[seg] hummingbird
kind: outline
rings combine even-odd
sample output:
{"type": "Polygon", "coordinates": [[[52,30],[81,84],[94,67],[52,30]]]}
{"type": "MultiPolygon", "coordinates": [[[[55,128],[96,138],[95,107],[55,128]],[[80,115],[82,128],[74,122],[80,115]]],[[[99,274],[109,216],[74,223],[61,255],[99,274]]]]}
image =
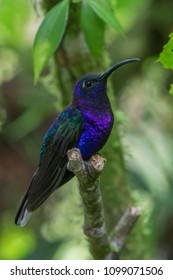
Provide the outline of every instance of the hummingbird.
{"type": "Polygon", "coordinates": [[[137,58],[130,58],[117,63],[101,74],[87,74],[78,80],[74,88],[71,102],[55,120],[50,127],[44,137],[41,144],[39,165],[34,174],[28,189],[17,212],[15,220],[16,225],[22,227],[26,225],[34,211],[57,189],[73,178],[74,174],[67,169],[68,158],[67,157],[67,151],[73,148],[78,148],[80,151],[83,159],[86,160],[98,152],[105,144],[110,136],[114,121],[114,118],[107,92],[107,79],[114,71],[123,65],[140,60],[137,58]]]}

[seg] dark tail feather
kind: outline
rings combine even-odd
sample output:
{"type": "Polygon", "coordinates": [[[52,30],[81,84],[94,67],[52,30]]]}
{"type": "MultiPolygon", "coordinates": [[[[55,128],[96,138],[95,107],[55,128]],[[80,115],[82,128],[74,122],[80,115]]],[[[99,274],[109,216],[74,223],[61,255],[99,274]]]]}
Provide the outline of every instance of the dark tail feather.
{"type": "Polygon", "coordinates": [[[28,200],[28,193],[26,193],[18,210],[16,216],[15,220],[15,224],[21,227],[25,226],[29,220],[32,214],[32,212],[29,212],[27,208],[28,200]]]}
{"type": "MultiPolygon", "coordinates": [[[[51,193],[50,191],[42,200],[39,200],[40,198],[39,194],[38,197],[38,202],[35,200],[32,200],[31,193],[30,194],[29,200],[30,206],[29,208],[33,210],[28,210],[28,193],[27,191],[18,210],[15,219],[15,224],[21,227],[23,227],[26,225],[30,218],[32,214],[32,211],[36,210],[48,197],[51,193]],[[34,202],[35,204],[34,206],[34,202]]],[[[71,179],[72,179],[74,175],[75,174],[68,170],[66,170],[66,172],[60,183],[57,187],[58,188],[67,182],[71,179]]],[[[31,186],[30,184],[29,191],[31,186]]],[[[33,180],[31,183],[32,184],[33,180]]]]}

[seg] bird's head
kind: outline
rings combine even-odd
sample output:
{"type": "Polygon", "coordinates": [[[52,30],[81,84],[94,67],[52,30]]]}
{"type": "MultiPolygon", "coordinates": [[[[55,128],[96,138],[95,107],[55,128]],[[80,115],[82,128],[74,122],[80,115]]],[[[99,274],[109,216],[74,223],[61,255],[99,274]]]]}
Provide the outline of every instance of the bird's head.
{"type": "Polygon", "coordinates": [[[133,58],[131,59],[124,60],[122,61],[117,63],[101,74],[90,74],[86,75],[79,79],[75,86],[74,91],[73,97],[73,101],[79,105],[95,104],[96,106],[100,103],[103,103],[105,99],[107,96],[107,89],[106,91],[107,81],[108,77],[117,69],[123,65],[131,62],[138,61],[140,60],[137,58],[133,58]]]}

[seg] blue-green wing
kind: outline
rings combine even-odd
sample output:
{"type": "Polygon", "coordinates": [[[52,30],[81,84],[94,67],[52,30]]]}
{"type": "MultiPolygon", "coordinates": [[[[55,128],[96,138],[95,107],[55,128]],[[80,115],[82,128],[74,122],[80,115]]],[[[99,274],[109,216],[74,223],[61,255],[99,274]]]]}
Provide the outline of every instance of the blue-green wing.
{"type": "Polygon", "coordinates": [[[28,190],[25,200],[27,199],[27,208],[28,212],[31,212],[40,206],[49,196],[54,190],[73,177],[73,173],[70,173],[67,169],[67,162],[68,162],[66,153],[70,149],[75,148],[80,138],[81,134],[83,130],[83,114],[79,109],[68,107],[59,117],[53,124],[50,128],[48,132],[43,140],[41,148],[40,164],[38,169],[35,174],[28,190]]]}

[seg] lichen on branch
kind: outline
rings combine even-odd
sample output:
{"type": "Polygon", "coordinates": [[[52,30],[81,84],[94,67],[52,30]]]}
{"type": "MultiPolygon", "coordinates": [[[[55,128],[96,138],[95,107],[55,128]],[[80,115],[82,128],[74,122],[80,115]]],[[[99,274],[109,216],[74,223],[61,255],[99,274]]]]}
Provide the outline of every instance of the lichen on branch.
{"type": "Polygon", "coordinates": [[[67,152],[68,160],[67,168],[75,174],[78,179],[79,183],[79,190],[81,197],[83,205],[84,213],[84,221],[83,230],[88,239],[90,251],[94,259],[119,259],[119,254],[123,247],[128,236],[139,217],[140,213],[139,209],[133,206],[129,207],[115,227],[114,229],[112,238],[110,239],[107,232],[105,224],[104,216],[102,199],[100,189],[100,182],[99,178],[102,171],[103,171],[105,160],[101,155],[97,154],[91,157],[89,160],[85,161],[83,160],[79,149],[75,148],[67,152]]]}
{"type": "Polygon", "coordinates": [[[90,250],[91,253],[95,259],[103,259],[107,255],[110,250],[108,237],[104,221],[104,217],[103,208],[100,189],[99,184],[99,178],[100,174],[104,167],[105,160],[98,154],[93,156],[87,161],[83,161],[80,150],[75,148],[71,150],[67,153],[69,161],[67,168],[71,171],[76,175],[79,181],[79,190],[82,200],[84,211],[84,221],[83,230],[85,234],[88,238],[90,250]]]}

